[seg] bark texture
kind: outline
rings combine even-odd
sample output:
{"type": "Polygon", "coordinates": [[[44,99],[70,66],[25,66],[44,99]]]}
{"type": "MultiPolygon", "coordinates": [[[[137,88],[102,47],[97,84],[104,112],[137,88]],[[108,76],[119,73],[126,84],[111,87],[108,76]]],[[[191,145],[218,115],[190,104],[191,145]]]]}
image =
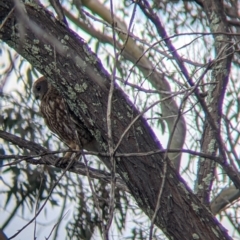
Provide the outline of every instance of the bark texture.
{"type": "MultiPolygon", "coordinates": [[[[214,35],[216,56],[215,63],[212,69],[212,74],[210,82],[212,83],[208,90],[207,104],[209,112],[205,112],[206,116],[204,126],[204,130],[201,143],[201,151],[212,155],[216,156],[219,150],[220,156],[226,159],[226,155],[220,132],[221,132],[221,122],[223,101],[229,77],[230,68],[233,55],[231,36],[224,34],[222,35],[214,35]]],[[[214,178],[216,163],[209,161],[209,159],[200,159],[199,164],[198,176],[197,187],[198,185],[197,196],[206,206],[210,206],[210,194],[214,178]]],[[[226,17],[222,9],[224,8],[223,1],[212,0],[203,2],[203,8],[207,16],[210,28],[212,33],[221,32],[226,33],[230,32],[226,18],[226,17]]]]}
{"type": "MultiPolygon", "coordinates": [[[[12,48],[16,50],[44,75],[63,95],[73,114],[83,122],[99,143],[99,151],[108,152],[107,126],[106,122],[108,94],[110,86],[110,77],[97,58],[79,36],[54,18],[53,15],[40,6],[34,3],[25,3],[22,10],[18,7],[14,6],[14,2],[9,0],[2,0],[0,4],[0,20],[3,24],[0,34],[0,38],[12,48]]],[[[174,169],[169,160],[167,160],[167,167],[166,176],[163,176],[164,157],[162,153],[150,156],[124,157],[116,159],[116,170],[125,182],[140,208],[151,218],[154,212],[159,191],[163,177],[166,177],[161,198],[160,206],[155,223],[171,239],[181,240],[198,239],[231,239],[224,228],[217,221],[211,213],[198,199],[187,186],[183,180],[174,169]]],[[[118,153],[145,152],[161,148],[160,144],[144,118],[140,116],[124,137],[117,150],[118,153]]],[[[120,88],[115,85],[112,104],[112,117],[113,139],[115,145],[131,122],[139,113],[120,88]]]]}

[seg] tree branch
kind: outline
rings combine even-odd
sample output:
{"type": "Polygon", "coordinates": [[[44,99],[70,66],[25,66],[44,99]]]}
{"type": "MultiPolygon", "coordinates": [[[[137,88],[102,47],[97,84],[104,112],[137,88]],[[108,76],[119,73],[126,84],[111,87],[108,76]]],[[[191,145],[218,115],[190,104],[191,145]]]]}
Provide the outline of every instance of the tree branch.
{"type": "MultiPolygon", "coordinates": [[[[61,158],[54,156],[54,153],[45,148],[34,142],[26,140],[4,131],[0,130],[0,138],[4,139],[5,141],[10,142],[20,147],[20,148],[24,148],[30,150],[30,156],[20,156],[22,157],[15,156],[15,160],[16,159],[23,160],[29,163],[36,165],[50,165],[56,167],[56,166],[64,170],[66,166],[63,164],[59,165],[58,163],[61,162],[61,158]]],[[[106,182],[110,184],[111,182],[111,174],[101,170],[97,170],[93,168],[87,166],[79,161],[75,161],[73,165],[69,169],[68,171],[85,176],[87,176],[86,167],[88,168],[89,174],[91,178],[97,179],[106,182]]],[[[117,176],[116,184],[119,189],[129,192],[129,191],[125,183],[117,176]]],[[[5,159],[8,157],[0,156],[0,159],[5,159]]],[[[59,151],[55,152],[55,153],[59,153],[59,151]]],[[[14,156],[11,156],[12,159],[14,156]]]]}
{"type": "MultiPolygon", "coordinates": [[[[207,113],[206,115],[202,137],[201,146],[201,151],[209,154],[216,155],[218,151],[222,157],[227,161],[226,156],[226,148],[221,138],[221,124],[223,101],[229,78],[229,76],[233,54],[232,43],[232,37],[224,34],[222,35],[214,35],[215,42],[214,46],[216,54],[215,63],[212,68],[210,83],[216,83],[212,87],[208,89],[207,104],[208,111],[212,119],[218,127],[215,129],[209,120],[209,116],[207,113]]],[[[198,190],[197,193],[199,198],[206,205],[210,206],[210,194],[212,187],[216,165],[208,161],[208,159],[202,159],[199,161],[198,178],[197,182],[198,186],[198,190]]],[[[230,32],[229,29],[224,12],[222,10],[224,7],[223,2],[215,0],[211,0],[209,1],[203,1],[203,8],[207,16],[211,31],[214,33],[219,31],[224,32],[230,32]]]]}
{"type": "MultiPolygon", "coordinates": [[[[126,59],[130,61],[141,71],[144,76],[152,85],[156,89],[163,92],[158,96],[162,99],[167,96],[164,92],[171,92],[171,87],[164,75],[157,71],[155,67],[147,57],[147,52],[151,50],[155,46],[149,46],[149,50],[144,51],[137,45],[135,40],[131,33],[131,25],[129,31],[127,28],[125,22],[115,16],[114,21],[116,26],[116,30],[119,34],[119,38],[124,42],[124,46],[117,42],[116,46],[121,52],[126,59]]],[[[169,117],[166,122],[169,130],[169,132],[173,132],[174,124],[176,119],[178,115],[178,106],[175,100],[172,98],[160,103],[162,113],[165,117],[169,117]]],[[[112,25],[111,13],[107,7],[103,6],[101,2],[97,1],[83,1],[83,4],[93,12],[99,15],[103,19],[110,25],[112,25]]],[[[186,128],[184,117],[180,116],[176,126],[174,133],[173,141],[171,143],[171,148],[182,148],[185,140],[186,128]]],[[[180,162],[181,158],[181,154],[169,153],[169,157],[173,162],[176,169],[179,170],[180,162]]],[[[104,37],[100,37],[99,41],[105,41],[113,45],[113,41],[108,41],[108,38],[104,37]]],[[[99,37],[99,33],[90,29],[91,32],[97,34],[99,37]]],[[[84,30],[88,30],[85,25],[84,30]]],[[[67,16],[72,17],[68,14],[67,16]]],[[[127,82],[125,80],[125,85],[127,82]]]]}

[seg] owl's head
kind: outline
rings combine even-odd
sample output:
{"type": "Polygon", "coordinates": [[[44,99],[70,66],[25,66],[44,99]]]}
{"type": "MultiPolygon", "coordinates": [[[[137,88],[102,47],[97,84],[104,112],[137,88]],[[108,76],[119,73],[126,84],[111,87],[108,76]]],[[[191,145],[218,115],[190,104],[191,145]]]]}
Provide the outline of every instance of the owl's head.
{"type": "Polygon", "coordinates": [[[47,92],[48,90],[48,83],[45,77],[42,77],[40,78],[36,81],[34,83],[32,89],[32,91],[36,99],[42,100],[42,99],[47,92]]]}

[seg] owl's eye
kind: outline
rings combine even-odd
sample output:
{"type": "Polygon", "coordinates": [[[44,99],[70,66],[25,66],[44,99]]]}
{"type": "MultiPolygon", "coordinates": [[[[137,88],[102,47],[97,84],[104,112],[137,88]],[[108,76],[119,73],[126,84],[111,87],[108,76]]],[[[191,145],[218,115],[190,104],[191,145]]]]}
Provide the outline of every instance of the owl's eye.
{"type": "Polygon", "coordinates": [[[41,90],[41,86],[37,86],[36,88],[38,92],[39,91],[41,90]]]}

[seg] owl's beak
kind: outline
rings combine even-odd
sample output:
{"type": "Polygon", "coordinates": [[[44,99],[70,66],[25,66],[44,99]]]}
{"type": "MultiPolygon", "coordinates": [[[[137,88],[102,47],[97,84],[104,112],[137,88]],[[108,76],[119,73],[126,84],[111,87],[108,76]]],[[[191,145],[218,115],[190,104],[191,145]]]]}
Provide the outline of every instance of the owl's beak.
{"type": "Polygon", "coordinates": [[[40,98],[40,94],[34,87],[33,92],[33,94],[36,100],[39,100],[40,98]]]}

